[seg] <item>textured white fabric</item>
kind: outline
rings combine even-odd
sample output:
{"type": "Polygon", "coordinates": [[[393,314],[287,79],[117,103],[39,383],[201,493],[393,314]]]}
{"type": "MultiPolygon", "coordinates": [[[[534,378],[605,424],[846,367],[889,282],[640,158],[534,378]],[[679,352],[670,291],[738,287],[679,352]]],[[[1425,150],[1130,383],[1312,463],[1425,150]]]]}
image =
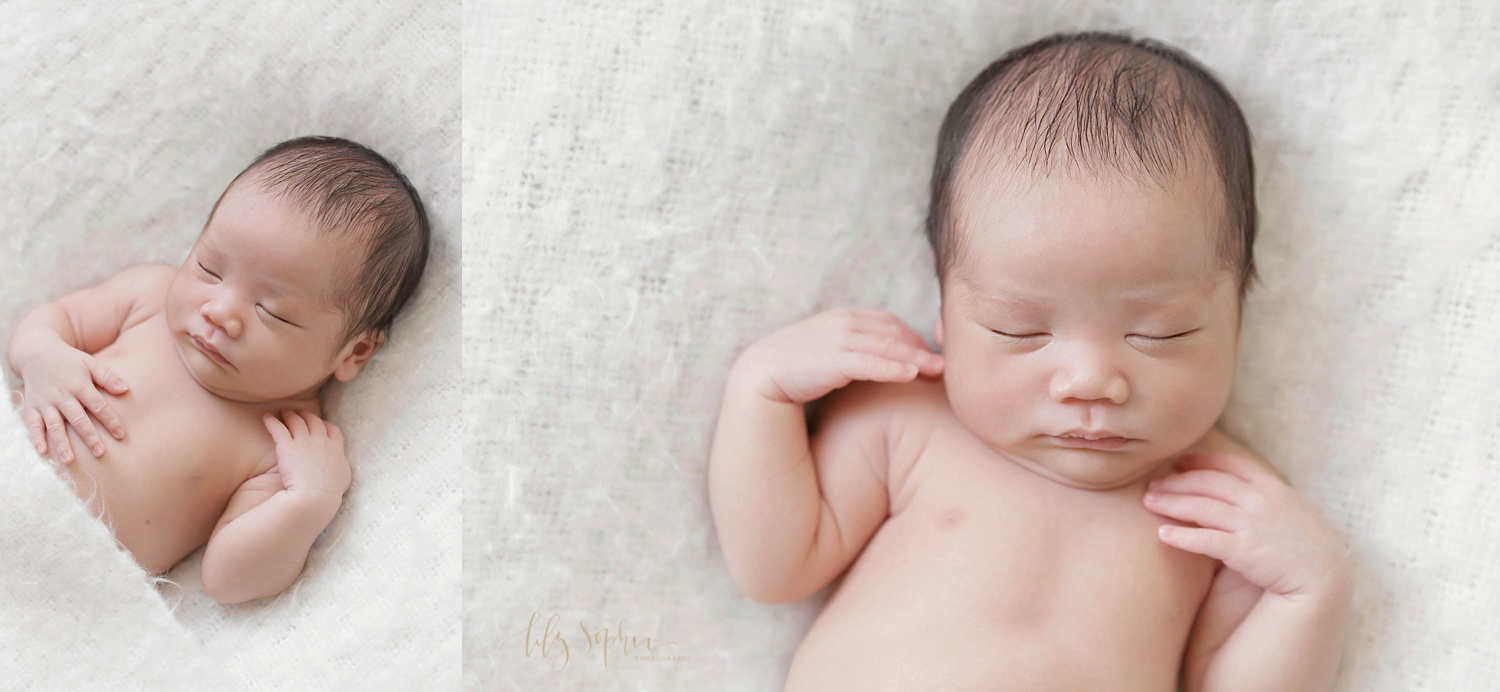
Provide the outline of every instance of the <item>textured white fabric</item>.
{"type": "Polygon", "coordinates": [[[919,231],[936,132],[947,105],[965,82],[1006,49],[1058,29],[1127,29],[1184,47],[1216,71],[1241,101],[1255,133],[1262,209],[1261,284],[1251,291],[1239,377],[1225,425],[1283,470],[1351,544],[1361,568],[1343,690],[1480,689],[1497,679],[1500,506],[1494,472],[1500,455],[1500,145],[1494,133],[1500,109],[1499,25],[1493,3],[1321,2],[1317,3],[833,2],[531,4],[465,6],[464,315],[468,463],[465,479],[465,683],[471,689],[776,689],[818,601],[769,608],[749,601],[731,584],[714,536],[706,499],[706,453],[726,372],[739,349],[775,328],[821,308],[849,305],[888,307],[926,331],[937,312],[937,293],[919,231]],[[578,620],[595,629],[625,619],[628,632],[675,643],[656,652],[691,657],[672,663],[586,653],[578,620]],[[522,645],[531,612],[558,614],[571,654],[566,666],[522,645]]]}
{"type": "Polygon", "coordinates": [[[328,413],[346,432],[356,479],[344,506],[313,550],[300,582],[278,599],[225,608],[202,596],[197,553],[167,575],[175,584],[154,586],[28,447],[19,420],[7,413],[0,434],[7,497],[0,510],[0,685],[13,689],[373,689],[457,689],[459,682],[459,267],[460,5],[456,2],[272,2],[252,3],[0,3],[0,167],[0,326],[5,336],[27,310],[141,261],[181,262],[222,188],[261,150],[283,139],[306,134],[342,135],[369,145],[401,165],[425,199],[436,235],[424,284],[396,325],[387,346],[355,381],[330,393],[328,413]]]}

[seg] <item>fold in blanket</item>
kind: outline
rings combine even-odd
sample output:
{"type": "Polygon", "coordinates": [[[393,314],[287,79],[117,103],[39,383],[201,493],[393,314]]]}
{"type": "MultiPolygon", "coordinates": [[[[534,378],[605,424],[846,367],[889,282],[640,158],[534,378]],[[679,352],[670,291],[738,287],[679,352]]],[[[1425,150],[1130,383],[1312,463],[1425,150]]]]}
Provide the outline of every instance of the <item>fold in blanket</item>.
{"type": "Polygon", "coordinates": [[[147,689],[235,689],[219,667],[208,659],[197,638],[173,618],[169,606],[179,586],[150,576],[119,546],[105,525],[96,519],[55,472],[32,448],[18,417],[8,410],[0,418],[0,476],[5,477],[5,498],[0,508],[0,646],[0,678],[16,684],[32,683],[43,689],[89,689],[107,680],[128,680],[147,689]]]}

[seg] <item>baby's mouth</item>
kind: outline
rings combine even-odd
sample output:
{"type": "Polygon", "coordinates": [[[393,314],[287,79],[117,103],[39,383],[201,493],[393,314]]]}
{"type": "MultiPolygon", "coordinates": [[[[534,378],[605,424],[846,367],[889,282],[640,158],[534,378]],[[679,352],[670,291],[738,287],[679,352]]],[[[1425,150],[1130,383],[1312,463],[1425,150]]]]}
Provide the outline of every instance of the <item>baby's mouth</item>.
{"type": "Polygon", "coordinates": [[[1068,447],[1107,450],[1118,449],[1136,440],[1114,434],[1108,431],[1101,431],[1093,433],[1080,430],[1074,430],[1063,434],[1050,436],[1060,445],[1068,447]]]}
{"type": "Polygon", "coordinates": [[[193,341],[195,346],[212,360],[221,365],[230,365],[229,361],[212,346],[201,338],[195,335],[190,335],[193,341]]]}

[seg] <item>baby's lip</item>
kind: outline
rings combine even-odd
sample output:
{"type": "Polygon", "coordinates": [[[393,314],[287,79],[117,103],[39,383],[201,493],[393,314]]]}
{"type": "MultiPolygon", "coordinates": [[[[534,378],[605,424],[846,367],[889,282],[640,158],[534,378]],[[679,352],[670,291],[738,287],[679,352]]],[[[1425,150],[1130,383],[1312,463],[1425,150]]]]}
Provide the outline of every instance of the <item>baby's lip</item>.
{"type": "Polygon", "coordinates": [[[1080,438],[1093,441],[1116,438],[1125,439],[1131,439],[1126,436],[1120,435],[1109,430],[1105,429],[1092,430],[1092,431],[1081,428],[1076,428],[1057,435],[1059,437],[1080,438]]]}
{"type": "Polygon", "coordinates": [[[190,334],[196,346],[217,362],[224,365],[230,365],[229,361],[211,344],[202,337],[194,334],[190,334]]]}
{"type": "Polygon", "coordinates": [[[1065,447],[1090,449],[1107,451],[1118,449],[1136,440],[1132,438],[1121,436],[1107,430],[1086,430],[1079,428],[1057,435],[1050,436],[1060,445],[1065,447]]]}

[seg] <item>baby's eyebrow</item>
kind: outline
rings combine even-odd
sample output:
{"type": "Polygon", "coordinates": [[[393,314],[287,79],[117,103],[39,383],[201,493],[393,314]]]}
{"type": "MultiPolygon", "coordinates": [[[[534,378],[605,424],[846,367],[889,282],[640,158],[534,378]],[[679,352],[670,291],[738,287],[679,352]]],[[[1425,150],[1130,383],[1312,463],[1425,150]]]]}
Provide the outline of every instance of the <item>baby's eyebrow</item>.
{"type": "Polygon", "coordinates": [[[1126,293],[1120,295],[1121,302],[1133,307],[1148,308],[1170,308],[1184,306],[1189,302],[1182,293],[1158,293],[1137,294],[1133,295],[1126,293]]]}
{"type": "Polygon", "coordinates": [[[1119,297],[1122,302],[1133,307],[1164,309],[1197,307],[1207,300],[1212,292],[1211,287],[1206,292],[1202,286],[1186,284],[1166,283],[1168,284],[1155,284],[1134,290],[1120,292],[1119,297]]]}
{"type": "Polygon", "coordinates": [[[205,233],[199,240],[197,244],[197,253],[201,255],[204,254],[212,255],[216,256],[220,254],[218,250],[212,244],[205,233]]]}
{"type": "MultiPolygon", "coordinates": [[[[1180,286],[1163,284],[1130,290],[1123,289],[1114,295],[1127,307],[1153,312],[1195,308],[1203,303],[1204,298],[1185,290],[1180,286]]],[[[1044,298],[1020,294],[993,292],[979,292],[979,298],[989,308],[1019,315],[1036,315],[1045,314],[1051,306],[1044,298]]]]}
{"type": "Polygon", "coordinates": [[[268,293],[290,304],[283,304],[283,309],[290,308],[307,311],[332,312],[331,308],[323,297],[307,290],[295,283],[267,276],[262,278],[262,282],[268,293]]]}
{"type": "Polygon", "coordinates": [[[986,294],[981,297],[993,307],[1024,312],[1037,312],[1044,311],[1048,306],[1047,302],[1043,300],[1026,296],[998,294],[986,294]]]}

